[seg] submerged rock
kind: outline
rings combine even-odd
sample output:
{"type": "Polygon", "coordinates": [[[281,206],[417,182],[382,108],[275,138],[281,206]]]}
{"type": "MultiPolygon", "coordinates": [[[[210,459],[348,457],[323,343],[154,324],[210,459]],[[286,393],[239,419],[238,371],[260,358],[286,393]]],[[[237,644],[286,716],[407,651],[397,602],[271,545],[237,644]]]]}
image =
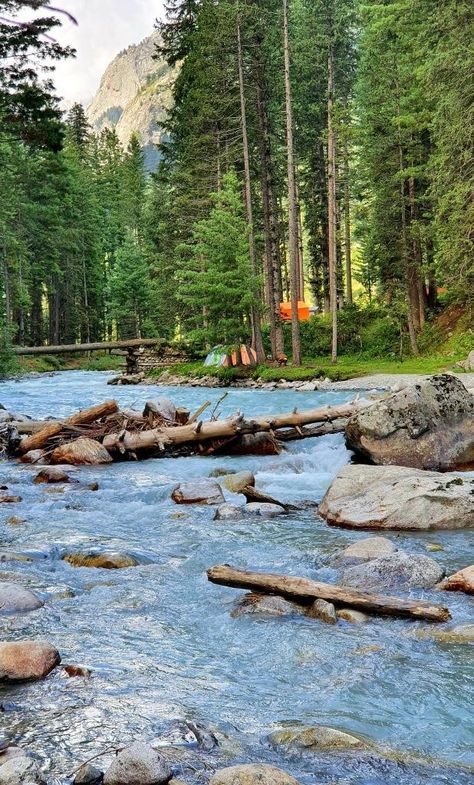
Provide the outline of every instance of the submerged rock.
{"type": "Polygon", "coordinates": [[[217,771],[210,779],[209,785],[299,785],[298,781],[286,772],[276,767],[270,765],[257,763],[259,764],[245,764],[228,767],[217,771]]]}
{"type": "Polygon", "coordinates": [[[232,618],[237,618],[243,615],[254,614],[258,614],[275,616],[304,615],[306,610],[303,606],[285,599],[276,595],[252,593],[247,594],[240,600],[238,605],[231,614],[232,618]]]}
{"type": "Polygon", "coordinates": [[[35,484],[48,483],[68,483],[71,481],[69,476],[60,466],[46,466],[34,477],[33,481],[35,484]]]}
{"type": "Polygon", "coordinates": [[[436,585],[444,575],[444,571],[437,562],[425,555],[406,553],[402,551],[398,551],[390,555],[371,560],[359,565],[348,567],[342,571],[340,584],[365,590],[388,590],[397,588],[401,590],[408,590],[414,588],[430,588],[436,585]]]}
{"type": "Polygon", "coordinates": [[[104,775],[104,785],[162,785],[171,779],[172,773],[164,757],[146,743],[136,742],[123,750],[118,754],[104,775]]]}
{"type": "Polygon", "coordinates": [[[324,622],[330,624],[337,624],[337,618],[335,608],[333,604],[322,599],[316,599],[307,610],[307,614],[310,618],[319,619],[324,622]]]}
{"type": "Polygon", "coordinates": [[[59,446],[51,453],[51,464],[95,465],[111,463],[112,459],[107,450],[98,442],[86,437],[81,437],[73,441],[59,446]]]}
{"type": "Polygon", "coordinates": [[[456,644],[457,643],[462,644],[474,642],[474,623],[466,623],[447,629],[440,629],[432,627],[426,627],[416,631],[416,635],[418,638],[425,639],[427,638],[436,640],[442,643],[456,644]]]}
{"type": "Polygon", "coordinates": [[[474,565],[471,565],[449,576],[440,584],[440,588],[450,591],[460,591],[469,594],[474,594],[474,565]]]}
{"type": "Polygon", "coordinates": [[[44,602],[40,599],[32,592],[18,584],[6,582],[0,582],[0,614],[8,614],[23,613],[35,610],[43,606],[44,602]]]}
{"type": "Polygon", "coordinates": [[[92,553],[87,554],[75,553],[72,553],[62,556],[63,560],[68,562],[73,567],[101,568],[106,569],[120,569],[138,566],[139,562],[131,555],[123,553],[100,553],[96,554],[92,553]]]}
{"type": "Polygon", "coordinates": [[[367,622],[369,618],[367,615],[362,612],[349,608],[340,608],[342,609],[337,609],[336,614],[337,618],[341,619],[350,623],[358,624],[367,622]]]}
{"type": "Polygon", "coordinates": [[[362,748],[368,746],[361,739],[340,730],[325,726],[311,726],[302,728],[298,727],[294,728],[285,728],[270,734],[268,738],[271,744],[278,747],[284,747],[314,750],[343,749],[349,749],[362,748]]]}
{"type": "Polygon", "coordinates": [[[357,541],[345,548],[335,559],[335,566],[349,566],[365,562],[375,558],[392,554],[397,550],[396,546],[388,539],[384,537],[369,537],[357,541]]]}
{"type": "Polygon", "coordinates": [[[23,755],[13,758],[0,766],[0,785],[44,785],[45,781],[42,775],[38,765],[32,758],[23,755]]]}
{"type": "Polygon", "coordinates": [[[60,657],[57,649],[47,642],[25,641],[6,642],[0,643],[0,681],[36,680],[44,678],[60,663],[60,657]]]}
{"type": "Polygon", "coordinates": [[[250,502],[242,508],[245,515],[254,516],[258,516],[264,518],[273,518],[286,513],[285,509],[279,505],[265,502],[250,502]]]}
{"type": "Polygon", "coordinates": [[[222,504],[225,500],[220,487],[217,482],[210,480],[198,480],[194,481],[180,483],[172,492],[171,497],[176,504],[198,504],[203,505],[222,504]]]}
{"type": "Polygon", "coordinates": [[[214,516],[214,520],[241,520],[245,514],[242,506],[239,506],[228,503],[223,504],[219,505],[214,516]]]}
{"type": "Polygon", "coordinates": [[[377,466],[349,465],[341,469],[324,496],[318,512],[331,525],[365,529],[394,530],[419,530],[468,528],[474,526],[474,478],[456,473],[441,473],[424,471],[395,466],[377,466]]]}
{"type": "Polygon", "coordinates": [[[104,775],[102,771],[87,762],[78,771],[73,781],[74,785],[102,785],[104,775]]]}
{"type": "Polygon", "coordinates": [[[239,493],[246,487],[255,485],[255,476],[249,471],[242,471],[237,473],[227,474],[221,478],[221,482],[228,491],[235,493],[239,493]]]}
{"type": "Polygon", "coordinates": [[[346,427],[346,443],[348,448],[362,455],[377,464],[393,464],[421,469],[448,470],[474,468],[474,398],[458,378],[447,374],[440,374],[406,388],[357,412],[349,421],[346,427]]]}

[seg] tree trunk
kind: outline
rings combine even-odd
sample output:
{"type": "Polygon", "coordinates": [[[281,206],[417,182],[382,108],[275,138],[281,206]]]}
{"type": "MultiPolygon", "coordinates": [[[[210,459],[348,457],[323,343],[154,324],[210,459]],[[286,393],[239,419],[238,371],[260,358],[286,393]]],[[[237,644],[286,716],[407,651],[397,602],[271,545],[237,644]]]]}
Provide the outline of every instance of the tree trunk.
{"type": "Polygon", "coordinates": [[[351,245],[350,205],[350,191],[349,168],[349,159],[347,141],[343,149],[343,166],[344,188],[344,245],[345,267],[346,291],[346,300],[349,305],[353,304],[352,272],[351,245]]]}
{"type": "Polygon", "coordinates": [[[73,415],[62,422],[57,422],[49,423],[37,432],[22,440],[19,446],[19,451],[24,454],[28,451],[41,448],[51,438],[60,434],[63,429],[68,426],[76,426],[91,423],[101,418],[117,412],[119,407],[113,399],[78,412],[73,415]]]}
{"type": "Polygon", "coordinates": [[[336,201],[336,168],[335,133],[333,120],[334,86],[334,64],[332,43],[328,50],[328,172],[328,209],[329,273],[330,307],[332,322],[332,335],[331,358],[333,364],[337,362],[338,337],[337,328],[337,262],[336,239],[336,223],[337,219],[336,212],[337,208],[336,201]]]}
{"type": "Polygon", "coordinates": [[[290,71],[289,35],[288,22],[288,0],[283,0],[283,30],[285,101],[287,146],[288,184],[288,234],[290,269],[291,304],[292,344],[293,365],[301,366],[301,352],[298,307],[298,255],[297,204],[295,170],[293,130],[293,116],[290,71]]]}
{"type": "Polygon", "coordinates": [[[237,25],[237,46],[239,81],[241,117],[245,187],[245,196],[248,226],[249,251],[252,275],[253,303],[251,307],[252,343],[256,353],[258,363],[264,363],[265,357],[260,322],[259,310],[255,301],[257,294],[255,290],[258,276],[254,232],[249,152],[247,126],[246,104],[244,84],[242,50],[240,24],[238,20],[237,25]]]}

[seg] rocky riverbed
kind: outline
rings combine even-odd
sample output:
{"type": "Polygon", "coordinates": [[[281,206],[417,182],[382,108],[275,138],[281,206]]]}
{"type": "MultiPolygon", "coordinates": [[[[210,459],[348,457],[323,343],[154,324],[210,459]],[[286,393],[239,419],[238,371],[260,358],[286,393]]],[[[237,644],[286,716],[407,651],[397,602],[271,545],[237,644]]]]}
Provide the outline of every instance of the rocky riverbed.
{"type": "MultiPolygon", "coordinates": [[[[143,773],[142,782],[203,782],[212,777],[211,785],[290,785],[294,782],[351,785],[465,785],[472,780],[469,753],[469,642],[472,638],[471,598],[462,590],[445,591],[438,582],[473,563],[469,530],[383,531],[383,544],[363,544],[374,533],[329,527],[316,511],[332,479],[351,460],[341,434],[293,443],[282,455],[256,458],[184,458],[68,469],[76,482],[33,483],[38,467],[3,463],[1,482],[18,501],[0,506],[0,580],[11,587],[1,602],[20,602],[21,611],[0,614],[3,642],[48,640],[54,650],[43,653],[53,668],[44,679],[26,682],[4,682],[0,689],[0,729],[10,761],[0,767],[0,782],[72,782],[84,760],[97,771],[79,772],[85,783],[107,770],[105,783],[123,783],[128,764],[143,773]],[[212,565],[229,561],[236,566],[299,575],[330,582],[369,580],[380,589],[447,605],[453,619],[440,625],[339,613],[333,624],[279,601],[259,612],[259,602],[245,602],[251,613],[237,613],[245,593],[208,584],[205,571],[212,565]],[[258,489],[298,508],[272,518],[250,515],[216,519],[217,504],[181,506],[171,499],[178,484],[234,471],[252,472],[258,489]],[[36,757],[25,764],[25,754],[36,757]]],[[[9,409],[36,417],[63,416],[107,398],[106,374],[73,372],[0,385],[0,401],[9,409]]],[[[224,415],[239,409],[250,415],[286,410],[295,406],[295,391],[235,389],[221,405],[224,415]]],[[[349,400],[353,391],[301,391],[296,402],[300,409],[349,400]]],[[[200,389],[172,387],[165,394],[194,411],[203,400],[200,389]]],[[[151,395],[148,387],[114,389],[122,405],[140,407],[151,395]]],[[[225,503],[239,508],[245,500],[220,480],[225,503]]],[[[217,401],[221,391],[210,390],[205,396],[217,401]]]]}

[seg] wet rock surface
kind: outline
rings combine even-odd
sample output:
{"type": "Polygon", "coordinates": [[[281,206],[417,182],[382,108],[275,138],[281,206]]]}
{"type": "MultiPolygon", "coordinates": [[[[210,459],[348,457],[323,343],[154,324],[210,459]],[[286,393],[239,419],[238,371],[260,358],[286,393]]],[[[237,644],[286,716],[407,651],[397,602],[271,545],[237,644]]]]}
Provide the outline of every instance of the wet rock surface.
{"type": "Polygon", "coordinates": [[[210,785],[299,785],[298,781],[293,777],[284,771],[272,765],[255,763],[257,764],[246,764],[233,766],[222,769],[216,772],[210,779],[210,785]]]}
{"type": "Polygon", "coordinates": [[[291,615],[304,615],[306,610],[303,606],[275,595],[261,594],[252,592],[245,595],[238,603],[237,607],[232,611],[231,616],[235,618],[246,615],[290,616],[291,615]]]}
{"type": "Polygon", "coordinates": [[[389,555],[395,552],[397,549],[396,545],[390,540],[384,537],[369,537],[357,541],[346,547],[334,560],[334,565],[338,567],[354,565],[368,561],[372,559],[389,555]]]}
{"type": "Polygon", "coordinates": [[[31,757],[21,756],[13,759],[0,766],[0,785],[45,785],[46,781],[42,774],[38,765],[31,757]]]}
{"type": "Polygon", "coordinates": [[[34,477],[33,481],[35,484],[48,483],[67,483],[71,481],[69,476],[65,470],[58,466],[46,466],[34,477]]]}
{"type": "Polygon", "coordinates": [[[467,594],[474,594],[474,565],[471,565],[449,576],[440,584],[440,588],[449,591],[456,591],[463,592],[467,594]]]}
{"type": "Polygon", "coordinates": [[[110,570],[121,569],[138,566],[139,562],[135,557],[129,554],[121,553],[70,553],[62,556],[62,559],[74,567],[80,567],[108,569],[110,570]]]}
{"type": "Polygon", "coordinates": [[[104,774],[103,785],[164,785],[171,779],[172,773],[165,758],[149,745],[141,742],[137,742],[122,750],[118,754],[104,774]]]}
{"type": "Polygon", "coordinates": [[[52,464],[92,465],[108,464],[112,462],[112,458],[104,447],[98,442],[88,438],[81,437],[73,441],[59,446],[52,453],[50,459],[52,464]]]}
{"type": "Polygon", "coordinates": [[[174,502],[178,504],[206,504],[210,505],[217,504],[222,504],[225,500],[219,484],[211,480],[196,480],[196,481],[180,483],[173,491],[171,496],[174,502]]]}
{"type": "Polygon", "coordinates": [[[24,640],[23,641],[7,642],[0,643],[0,681],[12,681],[35,680],[41,679],[48,675],[60,662],[60,657],[56,648],[47,642],[24,640]]]}
{"type": "Polygon", "coordinates": [[[43,606],[44,602],[32,592],[16,583],[0,582],[0,614],[13,614],[24,613],[35,610],[43,606]]]}
{"type": "Polygon", "coordinates": [[[73,781],[74,785],[100,785],[103,781],[103,772],[99,769],[91,764],[88,763],[83,765],[76,774],[73,781]]]}
{"type": "Polygon", "coordinates": [[[246,487],[255,485],[255,478],[251,471],[242,471],[226,475],[221,478],[221,482],[228,491],[235,493],[239,493],[246,487]]]}
{"type": "Polygon", "coordinates": [[[398,551],[389,555],[373,559],[365,563],[345,568],[341,573],[340,580],[341,584],[352,587],[369,591],[396,590],[406,591],[415,588],[432,588],[440,581],[444,574],[444,570],[436,561],[425,555],[415,554],[398,551]]]}
{"type": "Polygon", "coordinates": [[[269,735],[268,739],[271,744],[278,747],[295,748],[310,750],[327,750],[358,749],[366,747],[366,743],[354,736],[346,732],[333,728],[325,726],[312,726],[308,727],[285,728],[274,732],[269,735]]]}

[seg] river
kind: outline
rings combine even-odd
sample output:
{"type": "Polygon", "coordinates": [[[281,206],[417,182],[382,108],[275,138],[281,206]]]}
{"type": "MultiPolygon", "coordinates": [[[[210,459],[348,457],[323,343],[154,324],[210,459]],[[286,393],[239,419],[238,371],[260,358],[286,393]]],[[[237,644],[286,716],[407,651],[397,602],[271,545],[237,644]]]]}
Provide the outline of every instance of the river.
{"type": "MultiPolygon", "coordinates": [[[[52,782],[60,783],[75,766],[110,746],[122,746],[136,739],[156,739],[176,720],[192,720],[214,729],[221,740],[219,766],[238,761],[271,761],[309,785],[465,785],[472,780],[472,712],[469,696],[474,675],[470,647],[416,636],[422,623],[373,617],[367,624],[330,626],[307,618],[230,617],[240,591],[209,584],[205,572],[210,565],[226,562],[243,567],[335,580],[329,561],[338,550],[366,534],[328,528],[311,507],[271,521],[213,521],[213,508],[175,506],[169,494],[179,480],[206,476],[216,467],[253,470],[258,488],[287,501],[320,500],[334,475],[350,458],[340,434],[291,443],[287,452],[276,458],[179,458],[79,468],[74,475],[83,482],[99,482],[98,492],[71,487],[59,494],[54,487],[31,484],[33,468],[6,462],[0,466],[1,482],[24,500],[0,510],[1,553],[27,554],[31,561],[2,560],[2,580],[13,574],[47,601],[44,608],[22,616],[0,618],[3,639],[46,638],[59,648],[64,663],[77,663],[92,668],[92,678],[67,678],[59,668],[42,682],[0,687],[0,731],[42,757],[52,782]],[[374,754],[359,756],[338,753],[294,755],[269,748],[265,735],[284,724],[328,725],[355,733],[375,743],[374,754]],[[67,550],[89,550],[93,547],[136,554],[139,567],[114,571],[74,568],[59,558],[67,550]],[[14,513],[27,521],[14,527],[5,521],[14,513]]],[[[105,373],[66,372],[1,383],[0,401],[7,409],[37,417],[59,417],[114,396],[120,404],[140,408],[149,397],[165,395],[194,411],[207,398],[215,402],[223,391],[198,388],[107,387],[105,373]]],[[[231,389],[221,408],[222,414],[278,412],[346,401],[353,397],[351,391],[304,393],[231,389]]],[[[451,572],[472,562],[468,533],[389,534],[401,547],[426,554],[427,543],[439,543],[444,549],[433,555],[451,572]]],[[[442,601],[450,607],[455,623],[468,621],[468,597],[451,594],[442,601]]],[[[440,600],[433,592],[414,592],[414,596],[440,600]]]]}

